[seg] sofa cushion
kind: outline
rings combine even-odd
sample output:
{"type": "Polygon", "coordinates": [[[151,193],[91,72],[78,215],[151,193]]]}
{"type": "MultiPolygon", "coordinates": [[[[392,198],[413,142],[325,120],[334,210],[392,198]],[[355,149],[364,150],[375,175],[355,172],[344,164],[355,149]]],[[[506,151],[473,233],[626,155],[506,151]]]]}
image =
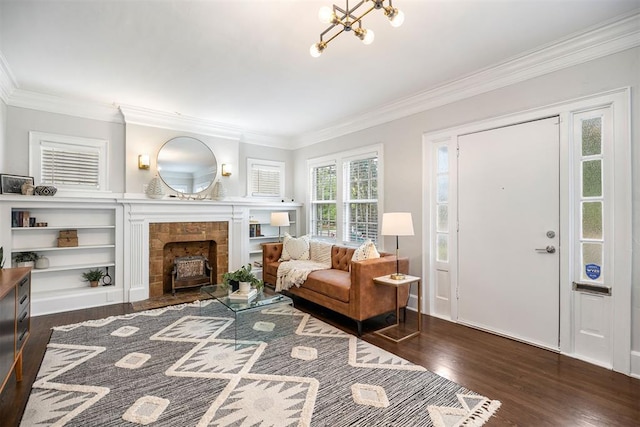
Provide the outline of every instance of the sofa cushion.
{"type": "Polygon", "coordinates": [[[380,258],[380,255],[376,248],[374,243],[368,238],[362,245],[355,250],[351,261],[360,261],[368,259],[380,258]]]}
{"type": "Polygon", "coordinates": [[[309,237],[308,235],[302,236],[298,238],[294,238],[287,233],[285,233],[282,252],[281,261],[296,260],[310,260],[310,248],[309,237]]]}
{"type": "Polygon", "coordinates": [[[351,280],[351,276],[349,272],[335,269],[328,269],[326,270],[318,270],[310,273],[302,287],[343,302],[348,303],[349,299],[351,280]]]}

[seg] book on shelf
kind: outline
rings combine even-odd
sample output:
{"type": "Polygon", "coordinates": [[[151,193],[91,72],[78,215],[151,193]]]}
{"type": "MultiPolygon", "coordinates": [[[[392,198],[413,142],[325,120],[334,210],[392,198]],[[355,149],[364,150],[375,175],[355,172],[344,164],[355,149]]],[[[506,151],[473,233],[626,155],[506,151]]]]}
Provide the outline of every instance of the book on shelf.
{"type": "Polygon", "coordinates": [[[230,294],[229,295],[229,299],[233,301],[248,301],[255,297],[257,294],[257,290],[254,288],[247,292],[242,292],[239,290],[235,291],[230,294]]]}
{"type": "Polygon", "coordinates": [[[12,213],[12,227],[30,227],[35,226],[35,217],[31,218],[29,211],[21,211],[23,210],[18,211],[14,210],[12,213]]]}

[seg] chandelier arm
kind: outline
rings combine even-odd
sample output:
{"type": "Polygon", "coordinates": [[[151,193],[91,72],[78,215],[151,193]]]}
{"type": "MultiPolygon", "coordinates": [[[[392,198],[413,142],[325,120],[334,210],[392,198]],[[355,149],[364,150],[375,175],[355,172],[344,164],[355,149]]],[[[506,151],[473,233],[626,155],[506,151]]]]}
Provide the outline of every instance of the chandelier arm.
{"type": "Polygon", "coordinates": [[[373,10],[376,8],[372,7],[367,11],[365,12],[359,17],[352,22],[352,24],[358,23],[368,14],[373,10]]]}
{"type": "Polygon", "coordinates": [[[344,28],[342,29],[330,38],[325,42],[323,43],[328,44],[330,42],[343,32],[345,31],[344,28]]]}

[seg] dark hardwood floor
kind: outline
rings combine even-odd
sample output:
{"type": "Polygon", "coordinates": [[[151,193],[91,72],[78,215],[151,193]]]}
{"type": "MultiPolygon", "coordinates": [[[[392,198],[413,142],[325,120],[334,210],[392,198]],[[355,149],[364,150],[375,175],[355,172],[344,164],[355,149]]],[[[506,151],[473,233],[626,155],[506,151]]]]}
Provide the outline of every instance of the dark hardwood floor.
{"type": "MultiPolygon", "coordinates": [[[[423,316],[423,332],[418,336],[397,345],[370,332],[392,321],[392,315],[365,322],[363,339],[398,355],[478,393],[502,402],[502,406],[486,426],[640,426],[640,380],[632,378],[561,355],[432,317],[423,316]]],[[[50,334],[50,327],[132,312],[133,308],[129,303],[108,306],[32,318],[32,333],[25,350],[24,365],[24,380],[18,384],[12,377],[0,397],[0,427],[9,427],[18,425],[29,394],[31,385],[39,368],[50,334]]],[[[308,302],[296,299],[296,307],[351,333],[356,332],[354,322],[308,302]]],[[[416,325],[415,313],[408,312],[406,327],[410,329],[416,325]]]]}

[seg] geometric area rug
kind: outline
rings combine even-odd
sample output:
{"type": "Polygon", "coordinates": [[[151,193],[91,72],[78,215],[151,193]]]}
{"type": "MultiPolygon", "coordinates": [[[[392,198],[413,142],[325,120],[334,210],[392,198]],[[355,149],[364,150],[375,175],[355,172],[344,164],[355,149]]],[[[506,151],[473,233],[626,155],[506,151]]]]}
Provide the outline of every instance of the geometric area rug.
{"type": "Polygon", "coordinates": [[[240,315],[236,325],[233,314],[215,300],[207,300],[70,325],[55,327],[23,415],[21,426],[268,426],[481,426],[500,408],[500,402],[489,399],[301,312],[283,306],[240,315]]]}

